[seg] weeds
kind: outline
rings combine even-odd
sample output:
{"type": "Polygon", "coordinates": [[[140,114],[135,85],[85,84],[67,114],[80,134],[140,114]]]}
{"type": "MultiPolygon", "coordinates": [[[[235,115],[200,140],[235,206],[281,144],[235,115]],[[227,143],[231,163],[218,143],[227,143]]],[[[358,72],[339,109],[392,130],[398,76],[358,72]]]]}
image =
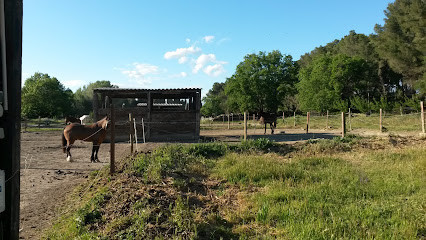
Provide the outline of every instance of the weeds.
{"type": "Polygon", "coordinates": [[[425,213],[426,192],[425,163],[426,149],[422,147],[400,149],[392,148],[388,151],[361,153],[353,147],[367,140],[354,136],[341,139],[311,141],[293,150],[292,158],[282,154],[282,146],[265,139],[252,140],[236,145],[227,145],[220,143],[207,143],[188,145],[169,145],[159,148],[151,154],[140,154],[125,164],[124,174],[108,178],[107,174],[93,173],[91,177],[100,176],[89,192],[89,196],[76,205],[74,213],[63,217],[48,234],[48,239],[407,239],[424,238],[426,230],[425,213]],[[207,189],[206,181],[216,182],[207,189]],[[355,150],[355,152],[340,154],[341,151],[355,150]]]}

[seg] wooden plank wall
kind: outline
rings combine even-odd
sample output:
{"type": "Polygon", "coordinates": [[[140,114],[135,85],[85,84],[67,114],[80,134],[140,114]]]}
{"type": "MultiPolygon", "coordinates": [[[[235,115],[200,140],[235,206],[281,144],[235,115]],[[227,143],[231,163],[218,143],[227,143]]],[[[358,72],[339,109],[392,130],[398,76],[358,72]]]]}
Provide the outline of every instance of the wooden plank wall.
{"type": "MultiPolygon", "coordinates": [[[[138,107],[136,108],[129,108],[115,109],[115,114],[116,122],[115,129],[116,133],[115,137],[116,141],[129,141],[130,130],[129,125],[130,123],[128,117],[130,112],[131,113],[136,122],[138,139],[142,141],[142,118],[144,118],[145,128],[145,134],[147,141],[168,141],[191,140],[197,140],[199,137],[199,119],[197,122],[197,110],[185,111],[161,110],[153,110],[149,115],[148,108],[138,107]]],[[[99,118],[110,112],[109,108],[104,109],[98,109],[97,114],[99,118]]],[[[109,141],[109,137],[107,137],[106,141],[109,141]]]]}

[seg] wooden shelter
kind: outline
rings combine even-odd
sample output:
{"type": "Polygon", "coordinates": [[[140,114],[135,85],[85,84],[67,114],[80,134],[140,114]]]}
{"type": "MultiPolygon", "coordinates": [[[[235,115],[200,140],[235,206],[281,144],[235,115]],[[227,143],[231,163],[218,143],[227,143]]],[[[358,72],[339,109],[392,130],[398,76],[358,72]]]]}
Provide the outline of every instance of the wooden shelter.
{"type": "Polygon", "coordinates": [[[131,113],[137,124],[137,131],[138,139],[142,140],[142,132],[144,128],[146,141],[195,141],[199,139],[200,125],[201,89],[197,88],[171,89],[134,89],[112,88],[96,88],[93,92],[93,107],[94,117],[97,121],[110,113],[110,104],[114,104],[116,124],[115,125],[116,140],[120,141],[129,140],[130,130],[129,114],[131,113]],[[142,127],[142,118],[144,124],[142,127]]]}

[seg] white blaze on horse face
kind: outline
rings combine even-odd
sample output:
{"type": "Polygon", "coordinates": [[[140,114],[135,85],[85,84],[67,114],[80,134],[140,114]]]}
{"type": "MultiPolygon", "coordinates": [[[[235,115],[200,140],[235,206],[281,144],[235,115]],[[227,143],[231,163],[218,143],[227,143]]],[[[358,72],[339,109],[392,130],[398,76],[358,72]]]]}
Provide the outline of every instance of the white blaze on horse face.
{"type": "Polygon", "coordinates": [[[67,159],[68,162],[72,162],[72,160],[71,156],[68,156],[67,159]]]}

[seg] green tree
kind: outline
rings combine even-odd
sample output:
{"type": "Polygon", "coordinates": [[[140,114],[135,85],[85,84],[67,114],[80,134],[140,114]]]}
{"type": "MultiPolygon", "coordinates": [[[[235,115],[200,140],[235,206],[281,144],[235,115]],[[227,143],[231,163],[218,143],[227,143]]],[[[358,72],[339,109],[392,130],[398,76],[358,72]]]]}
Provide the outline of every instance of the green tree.
{"type": "Polygon", "coordinates": [[[232,109],[236,105],[241,112],[246,111],[261,112],[259,111],[270,112],[276,112],[281,105],[285,96],[295,93],[294,85],[297,79],[297,65],[292,59],[291,55],[282,55],[278,49],[269,53],[261,52],[258,54],[250,54],[245,56],[243,61],[237,66],[236,71],[231,77],[226,80],[225,93],[228,98],[228,107],[232,109]]]}
{"type": "Polygon", "coordinates": [[[322,57],[325,55],[329,55],[329,56],[337,54],[337,47],[336,47],[339,43],[340,41],[336,39],[332,42],[329,43],[324,46],[317,47],[312,51],[301,56],[299,60],[298,59],[298,63],[301,67],[305,67],[310,64],[311,64],[313,60],[317,58],[322,57]]]}
{"type": "Polygon", "coordinates": [[[367,85],[374,74],[373,74],[369,64],[365,60],[358,57],[349,57],[342,54],[332,56],[325,56],[314,59],[312,63],[307,66],[302,68],[299,73],[299,83],[297,84],[298,94],[298,98],[301,109],[306,111],[311,110],[322,112],[333,109],[344,110],[350,105],[350,99],[355,96],[360,96],[365,95],[368,89],[367,85]]]}
{"type": "Polygon", "coordinates": [[[342,54],[346,55],[350,57],[359,57],[366,60],[370,62],[377,62],[379,58],[374,45],[369,37],[363,34],[358,34],[353,30],[351,30],[348,35],[344,36],[336,45],[335,50],[336,54],[342,54]]]}
{"type": "Polygon", "coordinates": [[[51,77],[47,74],[36,72],[32,77],[27,78],[22,89],[22,115],[29,118],[44,117],[62,117],[65,115],[72,113],[74,106],[72,91],[64,87],[55,77],[51,77]]]}
{"type": "Polygon", "coordinates": [[[93,111],[92,101],[93,97],[93,89],[98,88],[119,88],[116,86],[111,84],[111,81],[101,80],[93,83],[89,83],[88,85],[85,85],[77,90],[74,95],[75,100],[76,104],[76,113],[79,115],[88,114],[93,111]]]}
{"type": "Polygon", "coordinates": [[[223,114],[227,112],[226,103],[226,97],[224,93],[224,91],[225,83],[220,83],[216,82],[203,99],[204,104],[203,105],[201,109],[201,113],[205,116],[217,116],[221,114],[223,114]]]}
{"type": "Polygon", "coordinates": [[[423,89],[426,76],[425,72],[426,68],[425,62],[426,42],[426,4],[424,0],[397,0],[393,3],[390,3],[385,11],[385,25],[375,25],[376,36],[372,36],[378,52],[381,58],[385,59],[393,70],[403,75],[405,83],[412,86],[416,86],[426,94],[426,88],[423,89]]]}

